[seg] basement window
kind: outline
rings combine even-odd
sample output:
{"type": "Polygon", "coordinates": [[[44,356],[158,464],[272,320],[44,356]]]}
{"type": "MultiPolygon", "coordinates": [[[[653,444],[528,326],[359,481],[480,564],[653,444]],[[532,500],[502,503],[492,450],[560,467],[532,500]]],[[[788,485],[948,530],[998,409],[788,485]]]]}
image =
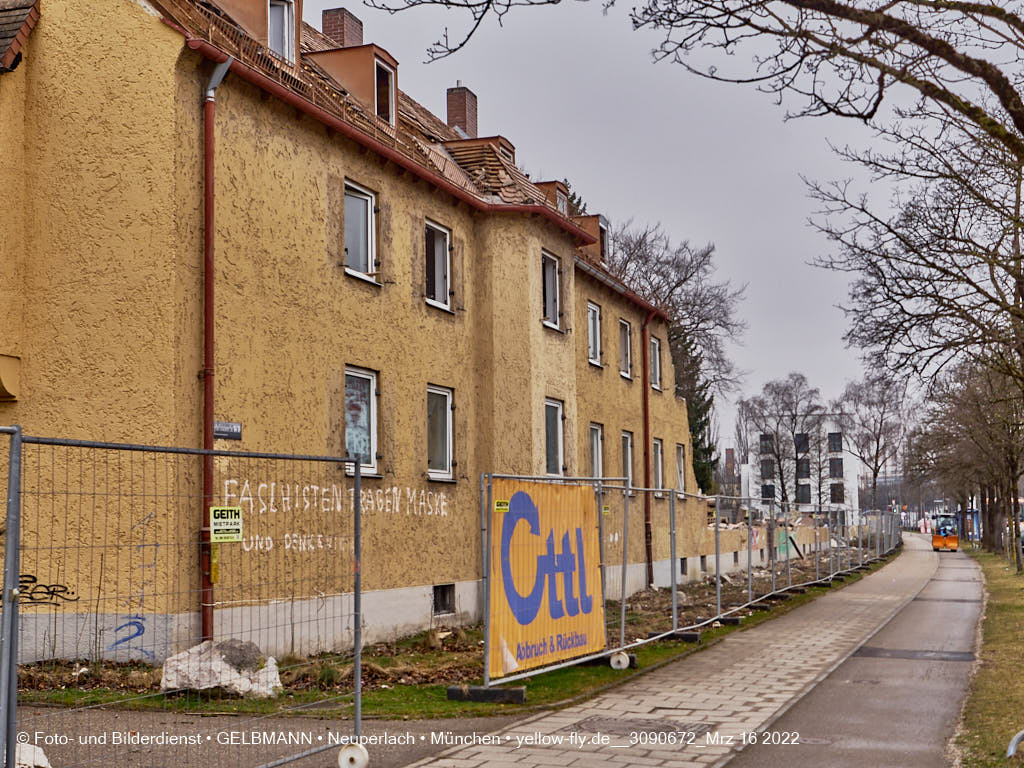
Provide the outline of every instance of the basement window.
{"type": "Polygon", "coordinates": [[[455,596],[454,583],[448,584],[433,585],[433,615],[453,614],[455,611],[455,596]]]}
{"type": "Polygon", "coordinates": [[[375,61],[375,109],[377,116],[391,125],[395,126],[395,99],[394,70],[379,60],[375,61]]]}

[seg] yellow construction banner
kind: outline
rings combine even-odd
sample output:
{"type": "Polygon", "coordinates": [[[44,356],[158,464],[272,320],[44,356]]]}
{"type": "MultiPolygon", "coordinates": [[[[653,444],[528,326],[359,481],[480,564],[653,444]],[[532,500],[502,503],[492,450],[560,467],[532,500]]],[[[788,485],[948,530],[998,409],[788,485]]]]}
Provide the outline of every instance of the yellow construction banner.
{"type": "Polygon", "coordinates": [[[490,643],[487,662],[491,679],[603,650],[605,646],[604,606],[601,585],[595,492],[591,487],[502,479],[493,479],[490,516],[490,643]]]}

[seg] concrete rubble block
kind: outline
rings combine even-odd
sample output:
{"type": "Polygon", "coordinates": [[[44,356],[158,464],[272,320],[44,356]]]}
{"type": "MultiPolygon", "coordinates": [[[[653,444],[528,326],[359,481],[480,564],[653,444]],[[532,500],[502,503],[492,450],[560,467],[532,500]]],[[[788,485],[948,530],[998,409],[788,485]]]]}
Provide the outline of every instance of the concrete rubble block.
{"type": "Polygon", "coordinates": [[[16,743],[15,760],[16,768],[52,768],[44,752],[40,747],[29,744],[16,743]]]}
{"type": "Polygon", "coordinates": [[[164,663],[161,682],[161,690],[202,690],[220,688],[249,698],[269,698],[274,696],[282,689],[276,660],[270,656],[263,664],[259,648],[252,642],[231,639],[217,643],[206,641],[186,651],[168,658],[164,663]]]}

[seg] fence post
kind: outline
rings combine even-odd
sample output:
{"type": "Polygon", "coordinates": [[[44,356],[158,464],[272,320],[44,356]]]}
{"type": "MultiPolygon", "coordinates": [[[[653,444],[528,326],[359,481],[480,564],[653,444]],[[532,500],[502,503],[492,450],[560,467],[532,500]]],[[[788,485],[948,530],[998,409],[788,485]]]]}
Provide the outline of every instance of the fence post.
{"type": "Polygon", "coordinates": [[[670,558],[672,613],[672,624],[673,632],[678,631],[678,596],[677,573],[678,567],[676,532],[676,490],[672,490],[669,497],[670,537],[670,558]]]}
{"type": "Polygon", "coordinates": [[[859,561],[859,565],[863,565],[864,560],[863,543],[863,516],[860,510],[858,510],[858,539],[859,561]]]}
{"type": "Polygon", "coordinates": [[[20,534],[20,496],[22,436],[19,426],[4,429],[10,436],[8,490],[6,518],[4,574],[2,602],[2,629],[0,633],[0,720],[3,728],[0,738],[6,766],[15,766],[16,744],[15,737],[17,706],[17,607],[19,578],[20,534]]]}
{"type": "Polygon", "coordinates": [[[490,601],[490,575],[491,527],[487,522],[493,508],[492,491],[492,477],[486,473],[481,473],[481,504],[482,546],[483,587],[484,657],[483,684],[485,688],[490,685],[489,668],[489,662],[491,646],[490,601]]]}
{"type": "Polygon", "coordinates": [[[752,533],[753,529],[752,504],[748,504],[747,513],[747,579],[748,603],[752,601],[752,533]]]}
{"type": "Polygon", "coordinates": [[[835,548],[833,544],[835,540],[833,534],[833,524],[832,520],[833,516],[833,510],[827,510],[827,525],[829,556],[830,565],[829,569],[830,573],[830,579],[835,573],[835,565],[834,560],[835,552],[835,548]]]}
{"type": "Polygon", "coordinates": [[[628,553],[629,509],[630,505],[629,500],[630,496],[629,485],[627,481],[627,487],[624,498],[623,533],[622,561],[620,571],[620,648],[625,646],[626,589],[628,553]]]}
{"type": "Polygon", "coordinates": [[[722,613],[721,594],[720,549],[720,519],[718,506],[716,502],[715,511],[715,518],[714,533],[715,543],[716,597],[716,618],[720,618],[722,613]]]}
{"type": "Polygon", "coordinates": [[[792,586],[791,569],[791,564],[790,519],[791,511],[789,506],[787,503],[785,513],[785,528],[784,532],[785,536],[786,561],[787,573],[787,587],[792,586]]]}
{"type": "MultiPolygon", "coordinates": [[[[599,544],[599,571],[600,577],[602,602],[607,600],[605,564],[604,521],[603,500],[604,493],[602,481],[599,478],[595,485],[595,492],[597,504],[597,525],[599,544]]],[[[603,611],[605,616],[604,621],[605,645],[608,646],[608,621],[607,612],[603,611]]]]}
{"type": "Polygon", "coordinates": [[[815,570],[815,581],[820,580],[820,557],[819,534],[819,516],[815,513],[812,512],[812,519],[814,531],[815,570]]]}
{"type": "Polygon", "coordinates": [[[354,468],[354,552],[355,559],[354,578],[354,658],[353,666],[354,682],[354,731],[357,739],[361,738],[361,716],[362,712],[361,691],[361,641],[362,637],[361,626],[361,471],[361,459],[357,459],[354,468]]]}

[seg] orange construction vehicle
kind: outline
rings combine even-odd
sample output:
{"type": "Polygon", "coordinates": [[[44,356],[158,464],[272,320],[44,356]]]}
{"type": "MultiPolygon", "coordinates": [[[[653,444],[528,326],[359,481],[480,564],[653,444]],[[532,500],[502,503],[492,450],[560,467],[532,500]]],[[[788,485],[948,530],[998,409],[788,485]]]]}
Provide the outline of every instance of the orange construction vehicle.
{"type": "Polygon", "coordinates": [[[938,551],[942,549],[946,549],[957,552],[959,541],[957,521],[956,517],[943,515],[938,517],[933,528],[932,545],[934,551],[938,551]]]}

